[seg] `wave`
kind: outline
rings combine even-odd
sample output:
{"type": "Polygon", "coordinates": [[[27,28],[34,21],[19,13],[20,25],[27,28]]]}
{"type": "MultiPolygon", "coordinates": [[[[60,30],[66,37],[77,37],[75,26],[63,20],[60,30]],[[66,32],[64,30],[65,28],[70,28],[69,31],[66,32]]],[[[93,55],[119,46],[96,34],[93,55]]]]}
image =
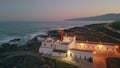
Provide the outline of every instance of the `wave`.
{"type": "MultiPolygon", "coordinates": [[[[23,45],[26,43],[28,43],[26,42],[32,39],[36,36],[41,35],[47,35],[47,32],[45,31],[39,31],[41,32],[37,32],[30,34],[26,35],[22,37],[18,36],[18,37],[9,36],[5,37],[1,40],[0,41],[0,45],[4,43],[16,44],[23,45]],[[15,42],[17,41],[13,42],[10,42],[10,40],[16,39],[19,38],[22,40],[15,42]]],[[[39,40],[41,40],[43,39],[39,37],[39,40]]]]}
{"type": "Polygon", "coordinates": [[[6,37],[5,37],[1,40],[0,41],[0,45],[4,43],[6,43],[15,38],[15,37],[10,36],[12,37],[8,36],[6,37]]]}
{"type": "MultiPolygon", "coordinates": [[[[70,28],[82,26],[90,24],[99,23],[105,23],[105,22],[100,22],[98,21],[94,22],[90,21],[92,22],[88,21],[87,22],[85,21],[82,22],[78,21],[77,22],[73,21],[75,22],[71,21],[72,22],[66,21],[68,22],[64,21],[66,22],[48,22],[44,23],[46,22],[36,23],[32,22],[34,23],[29,23],[29,24],[24,22],[20,23],[17,23],[19,26],[15,27],[14,28],[16,29],[11,29],[12,28],[10,27],[16,26],[16,23],[14,23],[10,24],[12,23],[7,23],[7,25],[5,24],[0,25],[1,26],[3,26],[0,31],[2,31],[3,31],[3,33],[1,32],[0,37],[0,44],[7,42],[9,42],[9,41],[14,39],[19,38],[23,41],[27,41],[32,39],[33,38],[38,35],[47,35],[47,32],[50,30],[60,30],[61,27],[65,29],[69,29],[70,28]],[[6,26],[9,27],[10,29],[7,28],[6,27],[6,26]],[[11,32],[12,31],[14,32],[11,32]]],[[[109,22],[106,22],[106,24],[107,23],[109,22]]]]}

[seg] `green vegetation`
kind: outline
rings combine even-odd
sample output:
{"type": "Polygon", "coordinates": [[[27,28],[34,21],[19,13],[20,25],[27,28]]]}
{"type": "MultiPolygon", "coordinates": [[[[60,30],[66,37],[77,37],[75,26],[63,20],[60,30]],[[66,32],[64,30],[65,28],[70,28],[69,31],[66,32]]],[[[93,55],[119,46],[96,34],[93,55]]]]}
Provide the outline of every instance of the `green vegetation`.
{"type": "Polygon", "coordinates": [[[48,58],[41,56],[42,55],[38,53],[39,48],[41,44],[41,42],[40,42],[35,38],[33,39],[26,44],[27,45],[21,46],[17,46],[16,44],[12,44],[6,43],[2,44],[0,50],[0,68],[79,68],[73,65],[68,64],[64,62],[59,61],[54,59],[48,58]]]}
{"type": "MultiPolygon", "coordinates": [[[[57,60],[44,57],[41,56],[38,52],[39,48],[41,44],[41,42],[36,39],[38,38],[34,38],[25,45],[23,46],[19,46],[15,44],[11,44],[7,43],[2,44],[0,48],[0,68],[78,68],[78,67],[57,60]]],[[[120,42],[108,36],[117,37],[115,38],[120,38],[120,34],[112,31],[104,27],[107,24],[105,23],[103,24],[95,24],[89,25],[82,27],[76,27],[69,29],[65,30],[65,33],[69,34],[67,35],[71,35],[75,34],[77,36],[77,40],[82,41],[86,41],[86,40],[95,42],[99,42],[102,41],[100,42],[114,43],[118,43],[120,42]]],[[[116,66],[120,67],[119,64],[120,66],[120,59],[118,58],[107,58],[106,60],[108,68],[110,68],[109,66],[112,64],[111,68],[115,68],[115,66],[116,66]]],[[[47,32],[52,36],[59,38],[59,32],[56,30],[52,31],[47,32]]],[[[114,28],[119,30],[120,29],[119,27],[120,23],[118,21],[117,23],[113,23],[111,27],[115,27],[114,28]]],[[[120,47],[116,50],[119,51],[120,51],[120,47]]]]}
{"type": "Polygon", "coordinates": [[[1,56],[0,61],[0,68],[15,68],[13,67],[18,68],[78,68],[78,67],[65,63],[57,60],[44,57],[40,56],[40,54],[38,53],[26,51],[19,51],[17,52],[7,52],[0,54],[0,58],[1,56]]]}
{"type": "MultiPolygon", "coordinates": [[[[100,31],[104,34],[105,34],[110,38],[117,41],[118,42],[113,42],[119,44],[120,40],[120,30],[119,32],[120,28],[120,22],[112,22],[114,23],[109,23],[104,25],[101,29],[100,31]]],[[[98,29],[98,31],[99,31],[99,30],[98,29]]]]}
{"type": "Polygon", "coordinates": [[[20,55],[18,56],[14,56],[5,60],[1,62],[0,63],[0,68],[15,68],[13,67],[20,68],[78,68],[78,67],[65,63],[54,59],[50,59],[45,57],[38,56],[24,55],[20,55]]]}
{"type": "MultiPolygon", "coordinates": [[[[119,42],[119,41],[115,39],[110,37],[110,36],[114,37],[114,35],[117,39],[118,38],[120,37],[118,33],[117,35],[116,33],[109,30],[104,27],[104,25],[108,24],[106,23],[103,23],[99,24],[95,24],[87,25],[83,27],[75,27],[68,29],[65,30],[65,33],[67,33],[67,35],[71,35],[69,36],[73,35],[71,36],[76,35],[76,39],[79,41],[87,41],[85,40],[89,41],[96,42],[111,43],[115,43],[118,44],[119,42]]],[[[56,32],[59,32],[57,30],[53,30],[48,33],[52,35],[50,36],[54,36],[55,37],[60,35],[56,32]]]]}
{"type": "Polygon", "coordinates": [[[120,21],[112,23],[111,27],[117,30],[120,30],[120,21]]]}
{"type": "MultiPolygon", "coordinates": [[[[92,24],[92,25],[87,25],[87,26],[81,27],[81,28],[79,27],[78,28],[73,28],[69,30],[72,31],[72,33],[75,33],[77,37],[77,40],[84,41],[88,40],[88,41],[93,41],[93,42],[104,42],[104,43],[119,43],[120,42],[114,39],[109,37],[109,36],[107,36],[106,34],[109,34],[109,32],[107,32],[107,30],[104,29],[104,25],[106,25],[106,23],[103,23],[103,24],[92,24]],[[106,33],[105,32],[106,32],[106,33]]],[[[111,32],[110,34],[112,34],[111,32]]]]}

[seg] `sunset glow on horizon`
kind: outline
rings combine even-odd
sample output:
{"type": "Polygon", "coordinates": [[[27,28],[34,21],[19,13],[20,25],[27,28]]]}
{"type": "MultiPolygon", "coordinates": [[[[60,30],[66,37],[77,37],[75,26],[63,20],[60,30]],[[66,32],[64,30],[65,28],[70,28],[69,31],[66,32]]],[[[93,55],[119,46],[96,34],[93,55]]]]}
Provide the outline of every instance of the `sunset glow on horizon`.
{"type": "Polygon", "coordinates": [[[0,21],[27,21],[25,20],[30,21],[58,21],[66,19],[77,18],[85,17],[94,16],[110,13],[120,13],[120,0],[1,0],[0,3],[0,21]]]}

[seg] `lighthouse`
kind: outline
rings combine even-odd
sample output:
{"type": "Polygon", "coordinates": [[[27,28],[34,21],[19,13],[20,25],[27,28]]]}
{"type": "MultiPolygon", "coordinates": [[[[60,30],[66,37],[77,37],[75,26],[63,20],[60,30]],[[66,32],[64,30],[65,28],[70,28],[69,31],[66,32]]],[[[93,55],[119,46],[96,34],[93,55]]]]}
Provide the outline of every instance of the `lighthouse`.
{"type": "Polygon", "coordinates": [[[63,41],[64,32],[64,28],[61,28],[60,31],[60,40],[63,41]]]}

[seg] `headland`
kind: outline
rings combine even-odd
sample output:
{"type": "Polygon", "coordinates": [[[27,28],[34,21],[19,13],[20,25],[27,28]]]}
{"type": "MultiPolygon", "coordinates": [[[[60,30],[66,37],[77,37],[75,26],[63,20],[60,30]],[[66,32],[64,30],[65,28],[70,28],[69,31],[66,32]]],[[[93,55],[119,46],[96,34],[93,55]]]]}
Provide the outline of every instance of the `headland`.
{"type": "MultiPolygon", "coordinates": [[[[15,44],[11,44],[7,43],[2,44],[0,50],[0,59],[4,59],[0,61],[0,67],[5,68],[12,67],[16,68],[19,67],[23,68],[24,67],[37,67],[35,68],[43,67],[43,68],[47,67],[54,68],[58,67],[63,66],[63,68],[67,67],[76,68],[77,68],[76,66],[72,65],[59,61],[50,59],[45,57],[41,57],[41,54],[38,53],[39,48],[41,45],[41,41],[40,41],[36,38],[40,36],[45,38],[46,37],[51,36],[57,38],[55,39],[60,39],[60,37],[59,30],[50,30],[52,31],[48,31],[48,35],[47,36],[43,36],[39,35],[35,36],[32,40],[30,40],[23,46],[19,46],[15,44]],[[18,59],[18,63],[17,61],[18,59]],[[48,61],[49,59],[49,63],[48,61]],[[28,62],[29,60],[29,64],[28,62]],[[51,65],[52,63],[52,67],[51,65]]],[[[110,43],[119,44],[120,40],[119,42],[119,37],[120,37],[117,31],[115,32],[111,32],[111,31],[108,27],[107,25],[112,26],[107,23],[103,23],[101,24],[96,24],[86,25],[82,27],[74,27],[69,29],[65,29],[65,33],[70,35],[73,36],[71,35],[76,35],[76,40],[81,41],[100,42],[101,43],[110,43]],[[118,35],[117,37],[115,36],[118,35]]],[[[11,41],[18,41],[21,39],[14,39],[11,41]]],[[[120,50],[119,48],[118,51],[120,50]]]]}

